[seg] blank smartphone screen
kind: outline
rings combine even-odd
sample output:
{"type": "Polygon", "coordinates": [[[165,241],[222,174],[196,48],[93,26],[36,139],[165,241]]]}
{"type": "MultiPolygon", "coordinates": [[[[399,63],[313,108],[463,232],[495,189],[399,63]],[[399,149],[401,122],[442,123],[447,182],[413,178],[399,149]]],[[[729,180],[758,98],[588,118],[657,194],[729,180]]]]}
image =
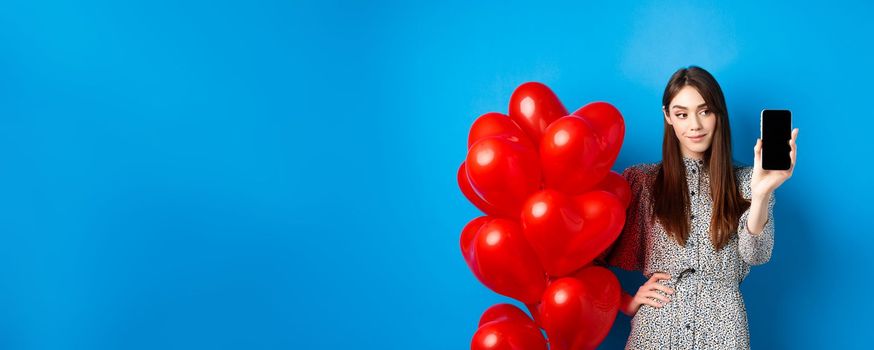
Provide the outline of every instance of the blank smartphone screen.
{"type": "Polygon", "coordinates": [[[763,169],[772,170],[788,170],[791,165],[789,140],[791,139],[791,112],[788,110],[766,110],[762,110],[761,121],[762,151],[762,165],[763,169]]]}

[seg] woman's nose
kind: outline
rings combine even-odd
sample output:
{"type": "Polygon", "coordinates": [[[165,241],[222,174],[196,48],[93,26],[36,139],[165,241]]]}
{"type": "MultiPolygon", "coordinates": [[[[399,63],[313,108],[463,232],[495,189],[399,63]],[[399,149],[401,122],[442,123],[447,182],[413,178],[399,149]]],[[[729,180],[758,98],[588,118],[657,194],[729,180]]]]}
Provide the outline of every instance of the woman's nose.
{"type": "Polygon", "coordinates": [[[701,129],[703,124],[702,124],[700,119],[698,119],[700,118],[696,116],[692,118],[691,125],[691,129],[693,130],[697,130],[701,129]]]}

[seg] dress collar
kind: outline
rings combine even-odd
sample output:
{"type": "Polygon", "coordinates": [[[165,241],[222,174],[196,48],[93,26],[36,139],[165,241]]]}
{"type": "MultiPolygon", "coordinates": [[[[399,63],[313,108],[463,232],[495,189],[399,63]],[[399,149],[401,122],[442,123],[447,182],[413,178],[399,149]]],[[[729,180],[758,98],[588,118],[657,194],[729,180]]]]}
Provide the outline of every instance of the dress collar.
{"type": "Polygon", "coordinates": [[[683,162],[687,171],[690,171],[694,173],[703,168],[704,166],[704,161],[702,158],[701,160],[692,158],[691,157],[683,156],[683,162]]]}

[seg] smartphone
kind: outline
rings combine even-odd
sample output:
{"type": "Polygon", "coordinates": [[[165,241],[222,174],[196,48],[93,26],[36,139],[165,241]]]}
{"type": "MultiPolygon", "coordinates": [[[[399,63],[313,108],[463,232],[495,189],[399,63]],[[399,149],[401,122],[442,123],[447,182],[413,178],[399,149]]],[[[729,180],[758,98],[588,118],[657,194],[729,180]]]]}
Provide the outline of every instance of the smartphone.
{"type": "Polygon", "coordinates": [[[791,112],[788,110],[774,110],[764,109],[761,113],[761,124],[760,124],[762,144],[762,168],[768,170],[788,170],[791,165],[790,153],[791,149],[789,142],[791,138],[791,112]]]}

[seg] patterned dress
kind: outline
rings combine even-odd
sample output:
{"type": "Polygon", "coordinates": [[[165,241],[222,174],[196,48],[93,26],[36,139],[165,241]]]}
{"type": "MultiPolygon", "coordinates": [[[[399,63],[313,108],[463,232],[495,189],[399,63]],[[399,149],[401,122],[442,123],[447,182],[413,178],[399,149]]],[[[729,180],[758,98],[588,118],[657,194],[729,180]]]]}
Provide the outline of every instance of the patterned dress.
{"type": "MultiPolygon", "coordinates": [[[[671,275],[672,279],[659,282],[675,289],[676,293],[670,297],[671,301],[659,308],[643,304],[631,320],[631,330],[625,349],[748,349],[750,345],[746,309],[739,286],[749,272],[751,265],[763,264],[770,259],[774,241],[773,194],[768,205],[769,216],[762,233],[753,236],[747,229],[748,210],[741,216],[737,232],[723,249],[716,251],[709,238],[709,230],[712,207],[707,170],[704,161],[683,157],[691,205],[691,232],[685,246],[681,246],[668,236],[652,212],[652,186],[660,163],[641,164],[630,167],[623,172],[633,190],[633,200],[628,210],[626,225],[607,257],[607,264],[628,270],[641,271],[647,278],[656,272],[665,272],[671,275]]],[[[749,200],[752,167],[735,165],[735,174],[743,196],[749,200]]]]}

